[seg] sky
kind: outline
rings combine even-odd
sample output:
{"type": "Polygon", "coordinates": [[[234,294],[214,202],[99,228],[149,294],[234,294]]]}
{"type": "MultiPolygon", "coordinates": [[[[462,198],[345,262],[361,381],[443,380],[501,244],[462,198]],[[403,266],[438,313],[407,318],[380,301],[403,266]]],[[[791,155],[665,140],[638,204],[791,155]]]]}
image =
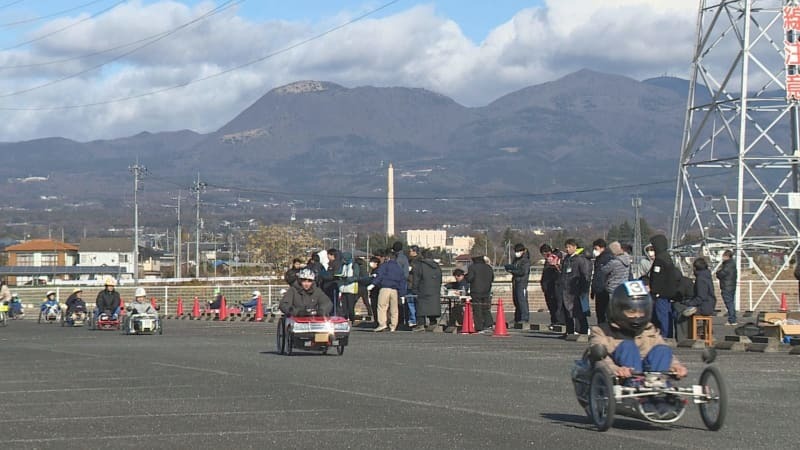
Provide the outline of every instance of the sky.
{"type": "Polygon", "coordinates": [[[350,87],[367,85],[418,87],[444,94],[467,106],[481,106],[515,90],[553,80],[584,68],[641,79],[664,75],[688,78],[697,14],[697,0],[495,0],[491,2],[388,0],[198,0],[0,0],[0,141],[8,142],[58,136],[83,141],[129,136],[144,131],[154,132],[188,129],[204,133],[218,129],[273,88],[299,80],[324,80],[350,87]]]}

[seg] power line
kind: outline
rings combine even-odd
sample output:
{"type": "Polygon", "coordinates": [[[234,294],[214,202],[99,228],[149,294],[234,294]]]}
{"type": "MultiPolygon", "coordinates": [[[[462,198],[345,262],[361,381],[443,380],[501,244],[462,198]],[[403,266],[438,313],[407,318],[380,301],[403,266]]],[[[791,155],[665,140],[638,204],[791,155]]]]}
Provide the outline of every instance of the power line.
{"type": "MultiPolygon", "coordinates": [[[[129,0],[122,0],[104,9],[99,11],[94,14],[74,22],[66,26],[32,39],[4,48],[0,48],[0,51],[5,51],[10,50],[24,46],[28,44],[42,40],[76,26],[80,24],[93,19],[115,8],[121,4],[126,2],[129,0]]],[[[41,65],[47,65],[45,64],[31,64],[27,65],[13,66],[0,67],[0,69],[35,67],[41,65]]],[[[70,58],[60,62],[68,61],[74,58],[70,58]]]]}
{"type": "Polygon", "coordinates": [[[26,24],[43,20],[55,17],[89,6],[93,4],[99,3],[107,0],[94,0],[89,2],[76,6],[50,14],[17,21],[0,24],[0,27],[11,27],[19,25],[26,24]]]}
{"type": "Polygon", "coordinates": [[[190,80],[182,83],[137,94],[108,100],[81,104],[56,106],[24,107],[0,107],[0,110],[15,111],[51,111],[75,109],[107,105],[141,98],[181,88],[211,79],[219,77],[277,56],[309,43],[364,19],[399,2],[401,0],[393,0],[376,8],[366,12],[344,23],[317,34],[291,45],[270,53],[263,56],[210,75],[190,80]]]}
{"type": "Polygon", "coordinates": [[[15,5],[25,0],[16,0],[2,5],[0,5],[0,9],[4,9],[11,6],[15,5]]]}
{"type": "MultiPolygon", "coordinates": [[[[569,190],[542,192],[511,192],[499,194],[495,194],[468,196],[449,196],[445,195],[433,196],[394,196],[398,200],[470,200],[495,199],[531,198],[610,191],[645,187],[670,183],[675,183],[674,177],[640,183],[600,186],[569,190]]],[[[219,185],[208,182],[207,186],[211,188],[224,189],[233,191],[306,198],[319,198],[361,200],[372,200],[381,201],[385,200],[385,196],[338,195],[332,194],[300,192],[276,191],[242,187],[219,185]]],[[[701,178],[723,175],[725,173],[718,173],[694,177],[701,178]]]]}
{"type": "Polygon", "coordinates": [[[19,90],[6,93],[0,94],[0,98],[4,98],[30,92],[68,80],[90,72],[114,62],[143,48],[149,46],[166,38],[191,25],[239,4],[246,0],[228,1],[213,9],[207,13],[181,26],[169,31],[154,39],[99,64],[69,75],[34,86],[19,90]]]}

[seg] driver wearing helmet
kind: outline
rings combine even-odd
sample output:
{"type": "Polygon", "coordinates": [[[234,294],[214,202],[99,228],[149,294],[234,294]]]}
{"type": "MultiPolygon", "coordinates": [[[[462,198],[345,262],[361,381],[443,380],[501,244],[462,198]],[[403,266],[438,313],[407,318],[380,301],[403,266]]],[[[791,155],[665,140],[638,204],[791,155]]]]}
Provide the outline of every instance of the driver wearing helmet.
{"type": "Polygon", "coordinates": [[[119,292],[115,291],[116,280],[110,276],[104,279],[104,290],[98,293],[96,300],[96,308],[94,312],[95,319],[98,318],[101,313],[105,312],[112,315],[112,319],[116,319],[119,316],[121,300],[119,292]]]}
{"type": "Polygon", "coordinates": [[[305,316],[312,315],[329,316],[333,308],[333,304],[329,297],[316,285],[314,272],[309,269],[303,269],[297,273],[297,279],[285,293],[282,298],[279,305],[281,311],[287,316],[305,316]]]}
{"type": "Polygon", "coordinates": [[[52,308],[59,312],[60,308],[59,303],[56,298],[56,292],[51,290],[46,293],[46,296],[40,308],[41,312],[45,312],[52,308]]]}
{"type": "Polygon", "coordinates": [[[145,289],[139,286],[135,291],[134,298],[133,302],[132,302],[126,306],[126,310],[134,314],[157,314],[157,310],[145,299],[147,295],[145,289]]]}
{"type": "Polygon", "coordinates": [[[686,376],[687,370],[673,355],[672,350],[666,343],[658,330],[650,321],[653,308],[653,301],[642,280],[626,281],[614,290],[608,306],[608,322],[591,328],[590,345],[603,345],[609,355],[596,363],[596,367],[604,371],[607,375],[625,378],[631,377],[633,372],[654,371],[652,372],[671,371],[679,378],[686,376]]]}
{"type": "Polygon", "coordinates": [[[250,310],[254,309],[257,305],[258,299],[261,295],[261,294],[259,290],[256,290],[252,291],[250,300],[247,301],[242,303],[241,307],[246,310],[250,310]]]}

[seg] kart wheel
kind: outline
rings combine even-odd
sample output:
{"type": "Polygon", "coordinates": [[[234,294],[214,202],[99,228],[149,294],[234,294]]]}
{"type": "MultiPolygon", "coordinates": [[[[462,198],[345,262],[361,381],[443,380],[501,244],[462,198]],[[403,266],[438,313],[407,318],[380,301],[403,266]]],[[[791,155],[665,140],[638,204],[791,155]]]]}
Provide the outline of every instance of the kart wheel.
{"type": "Polygon", "coordinates": [[[714,366],[707,366],[701,374],[699,383],[702,387],[704,392],[708,397],[705,403],[698,404],[701,417],[705,425],[709,430],[716,431],[722,427],[726,416],[727,404],[727,388],[725,383],[718,368],[714,366]]]}
{"type": "Polygon", "coordinates": [[[38,318],[38,319],[37,323],[41,324],[42,323],[43,315],[41,311],[40,312],[38,318]]]}
{"type": "Polygon", "coordinates": [[[343,344],[339,344],[336,348],[337,352],[337,355],[341,356],[344,353],[345,347],[343,344]]]}
{"type": "Polygon", "coordinates": [[[321,352],[322,355],[327,355],[328,353],[329,348],[327,347],[326,347],[322,349],[321,352]]]}
{"type": "Polygon", "coordinates": [[[159,319],[158,326],[158,333],[159,335],[163,335],[163,324],[159,319]]]}
{"type": "Polygon", "coordinates": [[[592,372],[589,390],[589,411],[593,422],[597,427],[599,431],[606,431],[613,425],[616,402],[614,395],[612,382],[610,377],[600,370],[597,369],[592,372]]]}
{"type": "Polygon", "coordinates": [[[7,316],[5,312],[0,312],[0,325],[4,326],[3,327],[7,326],[7,320],[8,320],[7,316]]]}
{"type": "Polygon", "coordinates": [[[280,319],[277,325],[276,334],[276,349],[277,353],[281,355],[285,353],[286,342],[285,339],[286,334],[285,329],[285,321],[282,319],[280,319]]]}

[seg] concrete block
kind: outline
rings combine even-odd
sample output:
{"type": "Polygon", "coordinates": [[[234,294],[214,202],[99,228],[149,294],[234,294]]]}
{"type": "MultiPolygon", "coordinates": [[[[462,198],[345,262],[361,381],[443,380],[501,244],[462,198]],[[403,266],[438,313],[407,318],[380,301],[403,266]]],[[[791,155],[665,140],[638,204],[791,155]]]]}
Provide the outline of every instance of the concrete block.
{"type": "Polygon", "coordinates": [[[755,336],[751,338],[752,343],[747,345],[747,351],[752,352],[759,352],[770,353],[779,351],[779,342],[777,338],[760,336],[755,336]]]}
{"type": "Polygon", "coordinates": [[[677,347],[685,348],[700,349],[704,349],[706,346],[704,340],[688,339],[681,341],[677,343],[677,347]]]}
{"type": "Polygon", "coordinates": [[[800,346],[793,346],[789,352],[789,354],[794,355],[800,355],[800,346]]]}
{"type": "Polygon", "coordinates": [[[588,343],[589,341],[589,335],[581,334],[569,334],[565,336],[567,341],[583,343],[588,343]]]}

